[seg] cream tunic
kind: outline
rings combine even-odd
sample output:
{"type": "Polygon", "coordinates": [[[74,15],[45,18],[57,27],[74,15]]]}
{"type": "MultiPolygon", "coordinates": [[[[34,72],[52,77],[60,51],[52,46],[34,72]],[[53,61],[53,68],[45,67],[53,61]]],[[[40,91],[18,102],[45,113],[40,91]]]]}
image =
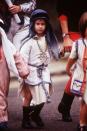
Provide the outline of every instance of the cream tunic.
{"type": "Polygon", "coordinates": [[[51,84],[50,73],[48,67],[48,65],[50,61],[50,55],[48,51],[47,46],[45,39],[45,37],[40,37],[39,39],[36,35],[35,37],[26,42],[22,48],[20,52],[24,58],[25,60],[29,65],[30,74],[29,75],[25,81],[28,84],[32,94],[33,98],[33,103],[35,104],[39,104],[43,102],[46,102],[47,98],[47,97],[49,94],[49,84],[51,84]],[[42,70],[42,74],[41,77],[39,77],[37,69],[39,68],[37,67],[43,64],[44,62],[44,66],[42,70]],[[40,51],[43,51],[44,52],[46,56],[46,60],[44,61],[40,59],[41,54],[42,52],[40,51]],[[44,84],[44,89],[43,86],[43,82],[44,84]],[[37,42],[38,40],[38,44],[37,42]],[[39,47],[38,45],[39,43],[39,47]]]}

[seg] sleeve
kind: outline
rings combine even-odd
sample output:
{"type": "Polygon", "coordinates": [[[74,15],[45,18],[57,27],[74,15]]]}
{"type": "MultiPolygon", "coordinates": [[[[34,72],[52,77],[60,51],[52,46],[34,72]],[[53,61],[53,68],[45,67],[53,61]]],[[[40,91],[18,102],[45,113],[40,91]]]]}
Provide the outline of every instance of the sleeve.
{"type": "Polygon", "coordinates": [[[29,63],[29,59],[31,48],[32,48],[31,43],[30,41],[27,41],[22,47],[20,51],[20,53],[24,59],[27,64],[29,63]]]}
{"type": "Polygon", "coordinates": [[[29,13],[35,9],[36,7],[36,0],[31,0],[27,3],[24,3],[20,5],[23,12],[28,13],[29,13]]]}
{"type": "Polygon", "coordinates": [[[72,46],[72,48],[69,58],[74,59],[78,58],[77,57],[76,44],[76,42],[74,42],[72,46]]]}

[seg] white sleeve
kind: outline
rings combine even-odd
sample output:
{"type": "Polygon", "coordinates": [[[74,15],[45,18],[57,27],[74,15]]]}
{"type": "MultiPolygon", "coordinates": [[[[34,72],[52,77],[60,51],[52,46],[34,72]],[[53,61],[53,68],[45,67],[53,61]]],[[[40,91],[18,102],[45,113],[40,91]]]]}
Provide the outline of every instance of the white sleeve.
{"type": "Polygon", "coordinates": [[[26,62],[27,63],[29,63],[29,57],[32,46],[31,47],[31,42],[29,41],[27,41],[22,47],[20,51],[20,53],[26,62]]]}
{"type": "Polygon", "coordinates": [[[75,41],[72,45],[72,48],[69,58],[75,59],[77,56],[76,46],[76,42],[75,41]]]}
{"type": "Polygon", "coordinates": [[[36,0],[30,0],[29,2],[25,3],[24,3],[20,5],[23,12],[28,13],[29,13],[35,9],[36,7],[36,0]]]}

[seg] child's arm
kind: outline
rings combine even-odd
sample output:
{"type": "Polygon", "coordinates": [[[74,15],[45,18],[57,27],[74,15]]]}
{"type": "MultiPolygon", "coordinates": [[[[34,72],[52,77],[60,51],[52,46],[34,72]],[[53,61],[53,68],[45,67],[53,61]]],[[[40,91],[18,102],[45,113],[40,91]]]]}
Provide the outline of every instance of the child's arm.
{"type": "Polygon", "coordinates": [[[73,59],[69,58],[66,68],[66,71],[69,76],[71,76],[72,75],[71,68],[76,61],[76,59],[73,59]]]}
{"type": "Polygon", "coordinates": [[[63,37],[64,41],[64,49],[66,52],[70,52],[71,51],[71,47],[73,42],[70,37],[69,33],[68,24],[68,19],[66,15],[60,15],[59,18],[60,23],[62,30],[63,37]]]}
{"type": "Polygon", "coordinates": [[[24,79],[26,79],[29,74],[29,71],[27,63],[25,61],[19,52],[17,52],[14,54],[14,58],[16,66],[17,69],[20,77],[24,79]]]}
{"type": "Polygon", "coordinates": [[[72,48],[68,61],[66,68],[66,71],[69,76],[73,73],[71,73],[71,68],[73,65],[77,60],[77,55],[76,46],[76,42],[74,42],[72,48]]]}
{"type": "Polygon", "coordinates": [[[13,5],[9,7],[9,11],[13,14],[15,14],[21,12],[29,13],[35,9],[36,5],[36,0],[33,0],[29,1],[29,2],[18,5],[13,4],[13,5]]]}

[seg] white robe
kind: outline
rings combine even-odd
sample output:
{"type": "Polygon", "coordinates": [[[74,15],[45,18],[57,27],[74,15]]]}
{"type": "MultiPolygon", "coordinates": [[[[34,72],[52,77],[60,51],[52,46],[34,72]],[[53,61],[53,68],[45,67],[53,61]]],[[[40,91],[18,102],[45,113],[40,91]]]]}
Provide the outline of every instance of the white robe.
{"type": "Polygon", "coordinates": [[[33,99],[33,100],[32,104],[36,105],[47,101],[47,97],[48,98],[50,94],[49,93],[51,81],[50,74],[48,67],[48,65],[50,61],[50,55],[46,46],[47,46],[45,39],[45,37],[37,38],[39,37],[35,36],[35,38],[33,38],[26,42],[22,48],[20,52],[24,58],[27,64],[28,63],[29,65],[30,73],[28,77],[27,78],[26,80],[25,78],[25,83],[27,83],[27,88],[29,88],[31,92],[33,99]],[[46,65],[42,71],[42,78],[41,78],[38,76],[37,67],[38,66],[43,64],[41,59],[40,58],[41,51],[38,46],[36,38],[37,39],[38,39],[38,43],[39,43],[43,51],[46,53],[47,57],[47,61],[45,61],[44,65],[46,65]],[[44,82],[45,83],[44,85],[44,89],[42,83],[44,82]]]}

